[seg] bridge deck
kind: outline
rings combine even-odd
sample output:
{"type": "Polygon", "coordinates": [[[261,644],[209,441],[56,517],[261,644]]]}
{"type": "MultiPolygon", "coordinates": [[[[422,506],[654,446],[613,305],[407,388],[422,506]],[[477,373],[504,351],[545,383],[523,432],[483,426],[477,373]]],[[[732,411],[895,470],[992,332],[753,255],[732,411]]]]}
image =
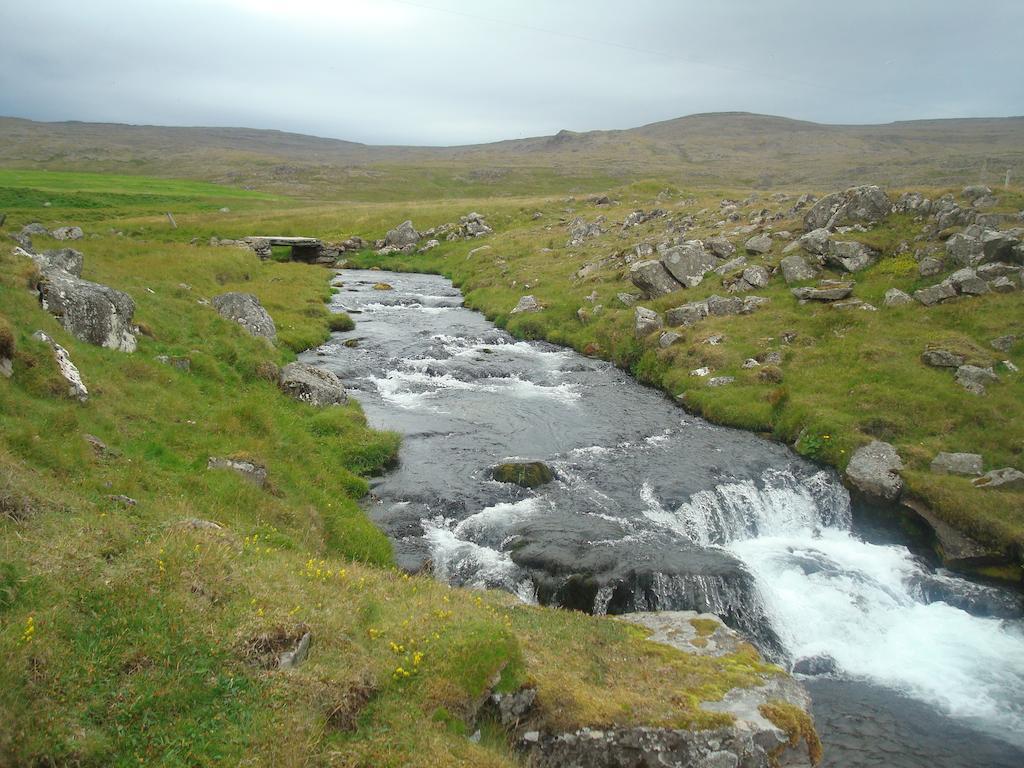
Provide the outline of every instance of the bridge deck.
{"type": "Polygon", "coordinates": [[[265,241],[272,246],[315,246],[320,244],[320,239],[308,237],[284,236],[250,236],[245,238],[246,241],[260,240],[265,241]]]}

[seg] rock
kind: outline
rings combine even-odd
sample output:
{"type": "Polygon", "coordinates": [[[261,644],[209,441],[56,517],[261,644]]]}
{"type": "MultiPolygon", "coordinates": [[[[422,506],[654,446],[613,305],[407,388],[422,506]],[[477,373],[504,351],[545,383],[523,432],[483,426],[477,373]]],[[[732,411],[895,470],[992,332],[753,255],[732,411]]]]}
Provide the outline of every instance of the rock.
{"type": "Polygon", "coordinates": [[[708,380],[707,385],[709,387],[719,387],[731,384],[735,382],[735,377],[731,376],[722,376],[718,377],[714,377],[708,380]]]}
{"type": "Polygon", "coordinates": [[[330,371],[300,362],[294,362],[285,366],[281,371],[279,377],[279,386],[282,391],[296,399],[316,407],[321,407],[346,403],[348,399],[342,382],[337,375],[330,371]]]}
{"type": "Polygon", "coordinates": [[[710,374],[711,370],[710,368],[705,366],[700,368],[694,369],[690,371],[689,375],[693,377],[706,377],[710,374]]]}
{"type": "Polygon", "coordinates": [[[83,280],[63,269],[46,269],[39,284],[39,296],[42,307],[58,318],[64,328],[79,340],[111,349],[133,353],[137,345],[132,322],[135,306],[133,299],[127,294],[109,287],[83,280]]]}
{"type": "Polygon", "coordinates": [[[878,253],[859,242],[853,241],[835,241],[825,257],[825,262],[839,267],[848,272],[857,272],[870,266],[877,261],[878,253]]]}
{"type": "Polygon", "coordinates": [[[123,494],[117,494],[115,495],[108,495],[107,499],[115,505],[127,508],[133,507],[137,505],[137,500],[123,494]]]}
{"type": "Polygon", "coordinates": [[[292,650],[282,653],[279,658],[279,669],[295,669],[305,661],[308,656],[312,634],[307,631],[302,636],[296,647],[292,650]]]}
{"type": "Polygon", "coordinates": [[[876,440],[854,451],[846,470],[846,477],[855,487],[866,494],[886,500],[894,500],[901,494],[903,483],[898,471],[904,466],[894,447],[887,443],[876,440]]]}
{"type": "Polygon", "coordinates": [[[669,330],[662,333],[659,339],[659,347],[663,348],[667,348],[678,341],[683,338],[682,334],[678,332],[669,330]]]}
{"type": "Polygon", "coordinates": [[[37,235],[48,236],[49,234],[48,230],[41,224],[37,222],[32,222],[22,227],[19,234],[31,237],[37,235]]]}
{"type": "Polygon", "coordinates": [[[770,235],[763,233],[750,238],[745,242],[744,246],[747,252],[751,254],[765,254],[771,251],[772,241],[770,235]]]}
{"type": "Polygon", "coordinates": [[[1019,337],[1015,335],[1005,335],[991,340],[990,345],[999,352],[1009,352],[1019,337]]]}
{"type": "Polygon", "coordinates": [[[940,452],[931,462],[930,469],[933,473],[944,474],[952,474],[973,476],[981,475],[983,464],[981,455],[970,453],[958,453],[940,452]]]}
{"type": "Polygon", "coordinates": [[[754,265],[743,270],[742,278],[747,284],[753,288],[763,288],[768,285],[770,277],[766,268],[759,265],[754,265]]]}
{"type": "Polygon", "coordinates": [[[667,324],[673,326],[689,326],[708,316],[708,305],[706,301],[699,301],[697,302],[692,302],[667,310],[665,314],[665,319],[667,324]]]}
{"type": "Polygon", "coordinates": [[[265,338],[272,342],[276,341],[276,327],[272,318],[262,306],[256,296],[247,293],[229,292],[213,297],[211,302],[216,311],[222,316],[239,324],[253,336],[265,338]]]}
{"type": "Polygon", "coordinates": [[[81,228],[76,226],[66,226],[55,229],[50,232],[50,236],[54,239],[61,241],[78,240],[83,238],[84,234],[81,228]]]}
{"type": "Polygon", "coordinates": [[[817,270],[807,263],[805,259],[798,254],[793,254],[783,258],[780,263],[780,267],[782,271],[783,277],[787,284],[813,279],[817,276],[817,270]]]}
{"type": "Polygon", "coordinates": [[[944,281],[937,284],[914,292],[913,297],[920,303],[926,306],[930,306],[955,297],[957,295],[954,287],[948,282],[944,281]]]}
{"type": "Polygon", "coordinates": [[[373,290],[380,291],[389,291],[393,290],[393,286],[391,284],[384,282],[379,282],[372,285],[373,290]]]}
{"type": "Polygon", "coordinates": [[[88,400],[89,394],[78,369],[71,360],[68,351],[43,331],[39,330],[34,333],[32,337],[47,344],[51,347],[60,374],[68,384],[68,392],[69,396],[83,403],[88,400]]]}
{"type": "Polygon", "coordinates": [[[238,474],[248,481],[262,488],[266,486],[268,474],[265,467],[250,461],[217,457],[209,457],[207,467],[210,471],[220,469],[229,470],[238,474]]]}
{"type": "Polygon", "coordinates": [[[663,323],[662,319],[658,313],[650,309],[643,307],[636,307],[634,320],[635,330],[635,334],[637,338],[642,338],[663,327],[663,323]]]}
{"type": "Polygon", "coordinates": [[[948,279],[958,293],[968,295],[981,295],[991,292],[988,284],[978,276],[975,270],[970,268],[963,268],[951,274],[948,279]]]}
{"type": "Polygon", "coordinates": [[[533,707],[537,693],[535,688],[526,687],[514,692],[504,693],[495,692],[490,695],[490,702],[497,712],[499,722],[507,729],[515,728],[527,715],[533,707]]]}
{"type": "Polygon", "coordinates": [[[767,297],[753,296],[747,296],[742,299],[742,305],[738,314],[750,314],[760,307],[765,305],[771,301],[767,297]]]}
{"type": "Polygon", "coordinates": [[[691,288],[697,285],[702,281],[705,274],[710,271],[718,264],[714,256],[706,251],[700,241],[688,241],[680,245],[670,248],[664,252],[661,258],[661,262],[672,277],[685,287],[691,288]]]}
{"type": "Polygon", "coordinates": [[[983,395],[986,390],[986,384],[999,381],[998,377],[992,368],[983,368],[972,365],[961,365],[957,370],[955,376],[955,381],[967,391],[977,395],[983,395]]]}
{"type": "Polygon", "coordinates": [[[992,190],[984,185],[979,184],[977,185],[970,185],[963,188],[962,193],[963,196],[970,200],[974,200],[981,197],[992,195],[992,190]]]}
{"type": "Polygon", "coordinates": [[[536,488],[554,480],[554,473],[547,464],[537,461],[530,462],[506,462],[493,467],[490,472],[491,478],[498,482],[518,485],[525,488],[536,488]]]}
{"type": "Polygon", "coordinates": [[[740,256],[725,262],[716,267],[713,272],[721,276],[725,276],[746,265],[748,260],[744,254],[740,256]]]}
{"type": "Polygon", "coordinates": [[[395,228],[387,232],[385,236],[385,246],[390,246],[401,248],[411,245],[415,245],[420,240],[420,235],[415,229],[410,220],[406,220],[395,228]]]}
{"type": "Polygon", "coordinates": [[[602,216],[594,222],[589,223],[581,217],[578,217],[569,224],[569,232],[570,236],[567,242],[567,247],[577,247],[583,244],[588,240],[596,238],[602,235],[605,231],[601,224],[602,216]]]}
{"type": "Polygon", "coordinates": [[[979,488],[1009,490],[1024,490],[1024,473],[1014,468],[1003,468],[1001,469],[991,470],[973,481],[974,485],[979,488]]]}
{"type": "Polygon", "coordinates": [[[883,304],[888,307],[892,307],[901,306],[913,303],[913,299],[910,295],[899,289],[895,288],[891,288],[886,291],[883,301],[883,304]]]}
{"type": "Polygon", "coordinates": [[[804,251],[812,255],[819,256],[824,256],[829,250],[831,243],[831,233],[826,228],[818,228],[810,231],[801,236],[797,242],[804,251]]]}
{"type": "Polygon", "coordinates": [[[810,230],[821,228],[832,230],[841,225],[860,223],[872,223],[880,221],[891,213],[893,206],[884,191],[874,184],[849,188],[843,192],[833,193],[822,198],[808,211],[804,218],[805,229],[810,230]]]}
{"type": "Polygon", "coordinates": [[[849,299],[832,303],[831,306],[835,309],[839,310],[854,309],[859,309],[867,311],[877,311],[877,308],[870,304],[858,298],[851,298],[849,299]]]}
{"type": "Polygon", "coordinates": [[[738,314],[743,310],[743,300],[737,297],[723,297],[716,295],[711,295],[705,300],[708,308],[708,314],[714,316],[722,316],[738,314]]]}
{"type": "Polygon", "coordinates": [[[801,287],[791,289],[791,293],[798,299],[805,301],[815,301],[828,302],[837,301],[848,298],[852,294],[855,283],[851,282],[829,281],[821,281],[818,287],[801,287]]]}
{"type": "Polygon", "coordinates": [[[35,259],[42,270],[53,268],[61,269],[76,277],[81,278],[84,262],[84,254],[72,248],[62,248],[45,251],[37,255],[35,259]]]}
{"type": "MultiPolygon", "coordinates": [[[[720,700],[701,702],[701,708],[730,715],[731,724],[712,729],[634,727],[582,728],[566,732],[528,730],[518,738],[517,747],[526,753],[525,761],[536,768],[619,768],[767,768],[771,765],[792,768],[809,768],[820,757],[820,743],[814,734],[808,735],[812,743],[801,742],[799,734],[794,738],[763,716],[762,708],[770,703],[781,703],[798,711],[809,712],[810,700],[800,683],[788,676],[765,673],[757,685],[730,690],[720,700]]],[[[673,647],[686,653],[716,656],[744,652],[743,639],[712,615],[681,611],[666,611],[655,613],[641,612],[624,615],[618,619],[640,625],[651,632],[648,640],[673,647]]]]}
{"type": "Polygon", "coordinates": [[[705,248],[709,250],[714,256],[720,259],[728,259],[736,252],[736,247],[727,239],[723,237],[711,237],[703,241],[705,248]]]}
{"type": "Polygon", "coordinates": [[[992,262],[980,265],[976,269],[977,276],[985,280],[991,280],[999,277],[1012,276],[1019,276],[1021,271],[1020,266],[1004,262],[992,262]]]}
{"type": "Polygon", "coordinates": [[[424,253],[429,251],[439,246],[440,242],[436,239],[430,239],[421,247],[417,249],[416,253],[424,253]]]}
{"type": "Polygon", "coordinates": [[[944,263],[938,259],[930,256],[922,258],[918,265],[918,271],[921,277],[931,277],[939,274],[944,271],[945,267],[944,263]]]}
{"type": "Polygon", "coordinates": [[[1010,233],[993,230],[986,230],[981,237],[981,244],[984,262],[1009,261],[1016,260],[1014,249],[1020,242],[1020,238],[1012,235],[1010,233]]]}
{"type": "Polygon", "coordinates": [[[930,213],[932,204],[930,200],[918,192],[907,192],[900,196],[895,206],[895,212],[900,213],[912,213],[922,215],[926,215],[930,213]]]}
{"type": "Polygon", "coordinates": [[[998,277],[986,283],[990,290],[995,293],[1009,293],[1014,292],[1020,288],[1017,283],[1007,277],[998,277]]]}
{"type": "Polygon", "coordinates": [[[793,674],[797,674],[807,676],[819,676],[835,674],[839,669],[834,658],[826,654],[799,658],[793,665],[792,670],[793,674]]]}
{"type": "Polygon", "coordinates": [[[515,314],[530,313],[540,311],[542,308],[534,296],[530,295],[525,295],[520,298],[517,304],[510,312],[510,314],[515,314]]]}
{"type": "Polygon", "coordinates": [[[964,356],[942,349],[928,349],[921,355],[921,359],[924,364],[932,367],[947,368],[957,368],[964,364],[964,356]]]}
{"type": "Polygon", "coordinates": [[[625,307],[629,308],[635,305],[638,299],[638,295],[622,292],[616,294],[617,300],[625,307]]]}
{"type": "Polygon", "coordinates": [[[976,263],[983,254],[983,244],[979,238],[969,236],[963,233],[956,233],[947,239],[945,245],[947,257],[951,263],[961,266],[968,266],[976,263]]]}
{"type": "Polygon", "coordinates": [[[752,358],[748,358],[742,363],[742,368],[747,369],[751,369],[755,368],[760,367],[760,363],[756,359],[752,358]]]}
{"type": "Polygon", "coordinates": [[[661,262],[656,260],[649,260],[634,263],[630,269],[630,279],[636,287],[640,289],[647,298],[656,298],[673,292],[682,288],[681,284],[672,276],[661,262]]]}

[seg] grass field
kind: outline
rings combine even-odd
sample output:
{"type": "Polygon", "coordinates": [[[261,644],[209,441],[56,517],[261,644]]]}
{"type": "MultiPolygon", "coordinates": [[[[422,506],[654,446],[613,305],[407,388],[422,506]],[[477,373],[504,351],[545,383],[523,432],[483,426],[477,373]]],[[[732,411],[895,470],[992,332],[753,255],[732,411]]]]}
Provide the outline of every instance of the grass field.
{"type": "MultiPolygon", "coordinates": [[[[723,719],[700,709],[699,702],[778,673],[745,650],[719,660],[693,657],[645,642],[641,631],[613,620],[520,605],[509,594],[456,591],[427,577],[410,578],[392,568],[389,543],[358,508],[368,477],[394,461],[398,437],[370,430],[356,403],[319,411],[281,395],[273,381],[275,368],[329,336],[328,272],[299,264],[260,263],[248,252],[188,243],[260,232],[376,236],[402,216],[440,223],[483,204],[494,225],[514,229],[536,200],[464,201],[397,206],[344,206],[282,201],[211,185],[73,174],[7,172],[0,180],[6,234],[31,221],[84,226],[85,277],[129,292],[137,302],[140,348],[130,355],[87,345],[67,335],[28,288],[33,268],[6,247],[0,250],[0,351],[14,354],[14,376],[0,385],[0,765],[519,766],[502,729],[477,714],[486,692],[533,684],[539,692],[534,727],[569,728],[584,724],[714,725],[723,719]],[[218,316],[204,301],[228,289],[255,293],[276,320],[280,341],[273,347],[218,316]],[[30,337],[41,328],[68,349],[92,395],[85,405],[67,397],[48,348],[30,337]],[[262,490],[231,473],[206,469],[208,456],[247,458],[268,467],[268,487],[262,490]],[[309,660],[295,671],[274,670],[275,657],[308,630],[314,635],[309,660]],[[190,358],[188,372],[163,365],[157,355],[190,358]],[[172,230],[161,212],[173,201],[180,228],[172,230]],[[479,742],[465,738],[480,727],[479,742]]],[[[435,269],[466,260],[459,245],[429,264],[435,269]]],[[[38,236],[38,249],[57,245],[38,236]]]]}

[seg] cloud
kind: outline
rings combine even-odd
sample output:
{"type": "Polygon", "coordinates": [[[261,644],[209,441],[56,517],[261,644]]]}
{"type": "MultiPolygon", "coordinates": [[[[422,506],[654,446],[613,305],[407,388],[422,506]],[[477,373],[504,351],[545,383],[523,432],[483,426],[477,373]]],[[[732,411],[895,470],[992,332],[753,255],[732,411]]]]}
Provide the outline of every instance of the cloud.
{"type": "Polygon", "coordinates": [[[0,54],[0,113],[42,119],[276,128],[374,143],[455,144],[551,133],[559,129],[623,128],[697,112],[745,109],[825,122],[881,122],[898,119],[1019,114],[1024,112],[1024,50],[1014,38],[1024,23],[1024,3],[1013,0],[986,2],[983,34],[963,34],[978,27],[978,6],[917,0],[839,4],[808,0],[685,2],[584,0],[503,2],[499,0],[155,0],[146,3],[55,0],[0,8],[0,24],[7,32],[0,54]]]}

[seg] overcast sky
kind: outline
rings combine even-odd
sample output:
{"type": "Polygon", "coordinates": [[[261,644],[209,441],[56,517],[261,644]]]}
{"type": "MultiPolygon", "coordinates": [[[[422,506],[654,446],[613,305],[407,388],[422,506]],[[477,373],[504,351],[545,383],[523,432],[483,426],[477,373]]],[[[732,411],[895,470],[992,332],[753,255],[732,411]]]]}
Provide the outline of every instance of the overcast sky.
{"type": "Polygon", "coordinates": [[[578,130],[624,128],[698,112],[743,110],[834,123],[862,123],[921,118],[1024,115],[1024,0],[628,0],[133,0],[0,0],[0,114],[38,119],[272,128],[373,143],[458,144],[549,134],[563,128],[578,130]]]}

